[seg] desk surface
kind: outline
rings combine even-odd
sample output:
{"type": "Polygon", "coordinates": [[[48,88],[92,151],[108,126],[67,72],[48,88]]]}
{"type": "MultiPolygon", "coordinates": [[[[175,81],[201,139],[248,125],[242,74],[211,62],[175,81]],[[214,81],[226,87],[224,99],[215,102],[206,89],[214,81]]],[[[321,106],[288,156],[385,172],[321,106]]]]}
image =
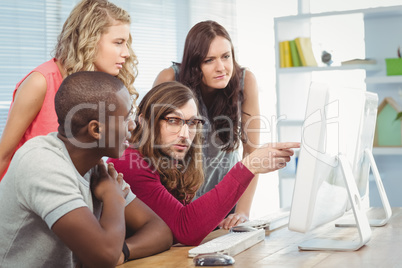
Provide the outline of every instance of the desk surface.
{"type": "MultiPolygon", "coordinates": [[[[257,244],[245,251],[235,256],[235,264],[229,267],[255,268],[262,267],[365,267],[402,267],[402,259],[400,251],[402,247],[402,208],[393,208],[393,214],[388,224],[382,227],[372,227],[372,236],[370,241],[364,246],[357,251],[349,252],[323,251],[299,251],[298,244],[308,238],[319,237],[346,239],[351,239],[358,237],[356,228],[335,228],[333,223],[325,225],[317,229],[310,233],[305,234],[289,231],[287,227],[272,231],[267,231],[265,240],[257,244]]],[[[173,246],[170,250],[151,257],[130,261],[118,267],[121,268],[161,267],[172,268],[195,267],[192,258],[188,258],[188,250],[193,247],[177,246],[173,246]]],[[[204,239],[203,243],[228,232],[223,230],[219,230],[213,232],[204,239]]],[[[382,211],[378,209],[372,209],[370,217],[379,217],[382,211]]]]}

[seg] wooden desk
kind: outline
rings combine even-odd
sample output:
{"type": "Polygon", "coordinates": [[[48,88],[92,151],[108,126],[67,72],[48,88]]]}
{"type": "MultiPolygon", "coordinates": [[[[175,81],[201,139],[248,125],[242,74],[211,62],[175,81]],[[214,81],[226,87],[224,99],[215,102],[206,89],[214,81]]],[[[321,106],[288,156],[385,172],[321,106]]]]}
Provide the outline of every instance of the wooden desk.
{"type": "MultiPolygon", "coordinates": [[[[235,264],[231,267],[246,268],[271,267],[354,267],[402,267],[402,208],[393,208],[393,215],[388,224],[383,227],[372,227],[372,238],[367,244],[357,251],[349,252],[321,251],[299,251],[298,244],[307,238],[318,237],[335,237],[341,239],[350,239],[354,237],[358,237],[356,228],[335,228],[333,223],[325,225],[308,234],[303,234],[289,231],[287,227],[268,232],[267,230],[265,240],[259,243],[245,251],[235,256],[235,264]]],[[[187,258],[188,250],[193,247],[175,246],[169,250],[160,254],[153,256],[128,262],[118,268],[126,268],[157,267],[176,268],[195,267],[192,258],[187,258]]],[[[208,241],[227,232],[228,231],[219,230],[210,234],[203,242],[208,241]]],[[[370,211],[374,216],[380,213],[378,209],[370,211]]]]}

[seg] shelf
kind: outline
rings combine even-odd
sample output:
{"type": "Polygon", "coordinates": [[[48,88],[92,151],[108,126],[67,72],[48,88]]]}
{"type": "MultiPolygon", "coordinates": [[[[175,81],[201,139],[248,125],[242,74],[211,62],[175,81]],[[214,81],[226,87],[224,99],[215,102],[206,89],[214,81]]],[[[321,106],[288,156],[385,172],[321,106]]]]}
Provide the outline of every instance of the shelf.
{"type": "Polygon", "coordinates": [[[373,155],[402,155],[402,147],[374,147],[373,150],[373,155]]]}
{"type": "Polygon", "coordinates": [[[368,71],[378,71],[382,70],[380,65],[372,64],[347,64],[349,65],[338,66],[334,66],[312,67],[307,67],[309,66],[301,67],[279,68],[277,70],[279,74],[285,74],[300,73],[304,72],[325,71],[335,71],[352,70],[356,70],[360,69],[368,71]]]}
{"type": "MultiPolygon", "coordinates": [[[[400,35],[396,34],[394,30],[396,26],[402,25],[402,3],[396,6],[329,12],[302,14],[284,17],[274,18],[275,39],[276,79],[277,112],[278,118],[287,118],[277,122],[276,126],[277,136],[280,141],[301,140],[307,99],[312,81],[321,82],[349,87],[364,88],[378,94],[381,99],[386,96],[398,98],[402,87],[402,76],[386,76],[386,65],[384,59],[395,57],[396,51],[401,44],[400,35]],[[280,68],[279,42],[287,40],[293,40],[298,37],[310,37],[315,58],[319,66],[313,67],[306,66],[300,67],[280,68]],[[376,60],[376,64],[353,64],[341,65],[341,62],[351,58],[367,58],[376,60]],[[324,65],[321,61],[321,54],[324,49],[332,54],[334,62],[331,66],[324,65]]],[[[372,151],[381,173],[392,179],[400,177],[400,163],[402,156],[402,146],[400,147],[374,147],[372,151]]],[[[278,171],[280,200],[282,206],[291,200],[296,174],[296,158],[293,156],[287,167],[278,171]]]]}
{"type": "Polygon", "coordinates": [[[365,79],[365,83],[368,84],[391,84],[389,83],[396,84],[401,83],[402,85],[402,75],[399,75],[395,76],[376,76],[368,77],[365,79]]]}

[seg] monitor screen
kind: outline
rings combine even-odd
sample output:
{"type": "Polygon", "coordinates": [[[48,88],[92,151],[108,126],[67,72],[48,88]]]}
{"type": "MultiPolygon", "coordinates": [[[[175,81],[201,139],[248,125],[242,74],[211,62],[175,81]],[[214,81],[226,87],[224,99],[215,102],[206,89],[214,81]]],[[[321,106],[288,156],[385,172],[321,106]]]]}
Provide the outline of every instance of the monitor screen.
{"type": "MultiPolygon", "coordinates": [[[[311,83],[305,117],[302,129],[302,139],[297,169],[289,222],[289,229],[298,232],[307,232],[340,217],[354,205],[361,206],[368,195],[369,170],[370,166],[365,155],[365,149],[372,149],[377,111],[378,99],[377,95],[360,89],[347,88],[317,83],[311,83]],[[353,179],[353,184],[347,182],[346,177],[353,179]]],[[[367,229],[369,224],[363,223],[367,229]]],[[[362,220],[367,222],[367,218],[362,220]]]]}

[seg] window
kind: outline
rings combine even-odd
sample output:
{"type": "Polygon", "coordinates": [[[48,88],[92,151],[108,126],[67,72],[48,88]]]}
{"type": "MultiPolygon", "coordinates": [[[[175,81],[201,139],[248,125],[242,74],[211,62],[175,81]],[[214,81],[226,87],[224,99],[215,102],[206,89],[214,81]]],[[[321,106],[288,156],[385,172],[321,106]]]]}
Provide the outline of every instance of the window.
{"type": "Polygon", "coordinates": [[[138,58],[139,62],[138,69],[139,73],[134,85],[140,94],[140,100],[148,90],[150,90],[156,77],[161,70],[170,66],[173,61],[180,62],[181,60],[186,35],[192,26],[198,22],[203,20],[212,19],[217,21],[226,27],[230,32],[231,36],[236,34],[235,27],[235,1],[225,0],[214,1],[190,0],[157,0],[139,1],[115,0],[113,2],[127,10],[130,14],[132,18],[131,32],[133,37],[133,48],[138,58]]]}
{"type": "MultiPolygon", "coordinates": [[[[139,73],[134,85],[140,94],[140,98],[151,88],[154,80],[161,70],[170,66],[172,61],[180,61],[183,49],[185,37],[189,29],[197,22],[208,19],[214,19],[221,23],[229,30],[231,35],[235,37],[236,2],[229,0],[208,1],[196,0],[150,0],[144,1],[112,0],[112,2],[128,11],[132,18],[131,31],[133,38],[133,48],[139,60],[138,69],[139,73]]],[[[34,68],[52,57],[57,38],[64,22],[71,10],[78,1],[60,0],[15,0],[15,1],[0,1],[0,136],[5,125],[13,91],[17,83],[34,68]]]]}
{"type": "Polygon", "coordinates": [[[12,98],[12,94],[16,84],[19,81],[33,69],[50,58],[56,42],[57,36],[61,29],[63,23],[73,5],[72,1],[63,0],[38,0],[34,1],[24,0],[16,1],[1,1],[0,4],[0,136],[6,121],[9,108],[12,98]]]}

